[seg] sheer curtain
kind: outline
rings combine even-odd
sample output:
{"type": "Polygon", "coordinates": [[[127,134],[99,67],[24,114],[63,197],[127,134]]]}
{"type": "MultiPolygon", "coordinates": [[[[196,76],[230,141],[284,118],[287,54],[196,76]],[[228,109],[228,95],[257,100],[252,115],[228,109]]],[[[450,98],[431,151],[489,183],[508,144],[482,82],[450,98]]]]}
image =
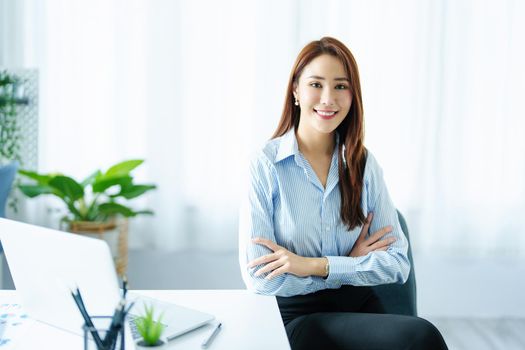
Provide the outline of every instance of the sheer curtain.
{"type": "MultiPolygon", "coordinates": [[[[520,66],[525,59],[525,5],[519,1],[413,1],[189,1],[26,1],[0,0],[2,37],[0,66],[37,66],[41,72],[40,170],[69,173],[80,178],[98,167],[105,168],[121,159],[139,157],[147,159],[137,177],[159,184],[159,189],[136,205],[154,208],[155,217],[133,219],[131,245],[173,249],[195,248],[226,251],[236,249],[237,211],[247,159],[272,133],[279,118],[289,71],[299,49],[309,41],[328,34],[344,41],[354,53],[361,69],[366,123],[366,145],[381,162],[392,197],[409,222],[415,254],[525,255],[525,241],[519,215],[525,211],[525,142],[523,138],[525,108],[520,95],[525,89],[525,70],[520,66]]],[[[53,226],[56,219],[46,214],[45,207],[57,204],[44,199],[27,212],[28,220],[53,226]]]]}

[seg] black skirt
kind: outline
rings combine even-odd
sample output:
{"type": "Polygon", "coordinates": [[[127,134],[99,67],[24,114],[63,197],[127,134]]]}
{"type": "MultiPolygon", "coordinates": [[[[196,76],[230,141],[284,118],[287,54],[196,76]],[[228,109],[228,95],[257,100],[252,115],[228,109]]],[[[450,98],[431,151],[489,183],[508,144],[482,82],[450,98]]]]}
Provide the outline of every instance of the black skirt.
{"type": "Polygon", "coordinates": [[[343,286],[339,289],[329,289],[316,292],[311,294],[288,297],[277,297],[278,305],[292,350],[329,349],[383,349],[388,350],[403,349],[440,350],[447,349],[446,343],[437,328],[429,322],[419,317],[400,315],[385,314],[384,309],[379,300],[370,287],[343,286]]]}

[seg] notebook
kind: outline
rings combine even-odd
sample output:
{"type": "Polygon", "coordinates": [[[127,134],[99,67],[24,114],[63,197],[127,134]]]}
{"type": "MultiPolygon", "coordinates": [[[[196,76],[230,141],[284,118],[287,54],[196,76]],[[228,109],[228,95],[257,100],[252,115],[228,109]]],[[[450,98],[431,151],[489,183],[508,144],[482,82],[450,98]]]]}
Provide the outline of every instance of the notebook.
{"type": "MultiPolygon", "coordinates": [[[[88,312],[92,315],[112,315],[121,296],[113,260],[107,243],[101,240],[27,224],[0,218],[0,237],[16,289],[21,298],[24,308],[30,317],[36,320],[67,331],[82,335],[83,320],[70,292],[72,288],[78,287],[81,292],[88,312]]],[[[162,320],[165,328],[163,337],[169,340],[208,323],[216,317],[211,314],[142,296],[129,292],[128,299],[136,301],[131,313],[130,325],[135,328],[132,318],[142,314],[145,305],[151,305],[164,314],[162,320]]],[[[137,332],[132,332],[135,339],[140,337],[137,332]]]]}

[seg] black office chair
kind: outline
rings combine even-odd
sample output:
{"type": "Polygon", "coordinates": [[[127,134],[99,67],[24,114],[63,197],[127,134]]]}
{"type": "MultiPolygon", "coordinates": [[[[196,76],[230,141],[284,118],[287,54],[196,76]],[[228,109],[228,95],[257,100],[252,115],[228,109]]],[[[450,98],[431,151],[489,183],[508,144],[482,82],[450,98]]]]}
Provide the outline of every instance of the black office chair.
{"type": "Polygon", "coordinates": [[[384,306],[386,313],[404,315],[417,316],[417,302],[416,285],[414,264],[412,254],[409,237],[409,231],[405,220],[402,214],[398,210],[397,212],[399,221],[402,229],[409,243],[408,252],[408,256],[411,266],[409,277],[405,284],[391,284],[375,286],[372,288],[384,306]]]}

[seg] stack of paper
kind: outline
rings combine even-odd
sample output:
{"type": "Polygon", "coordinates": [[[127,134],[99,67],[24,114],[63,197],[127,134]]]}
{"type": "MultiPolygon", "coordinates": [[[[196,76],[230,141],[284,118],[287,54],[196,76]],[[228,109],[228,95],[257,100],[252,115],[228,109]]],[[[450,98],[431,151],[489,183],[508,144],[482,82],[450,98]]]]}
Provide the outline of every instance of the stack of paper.
{"type": "Polygon", "coordinates": [[[5,350],[14,348],[15,343],[18,338],[26,332],[26,331],[34,321],[27,316],[17,299],[1,297],[0,300],[0,349],[5,350]]]}

